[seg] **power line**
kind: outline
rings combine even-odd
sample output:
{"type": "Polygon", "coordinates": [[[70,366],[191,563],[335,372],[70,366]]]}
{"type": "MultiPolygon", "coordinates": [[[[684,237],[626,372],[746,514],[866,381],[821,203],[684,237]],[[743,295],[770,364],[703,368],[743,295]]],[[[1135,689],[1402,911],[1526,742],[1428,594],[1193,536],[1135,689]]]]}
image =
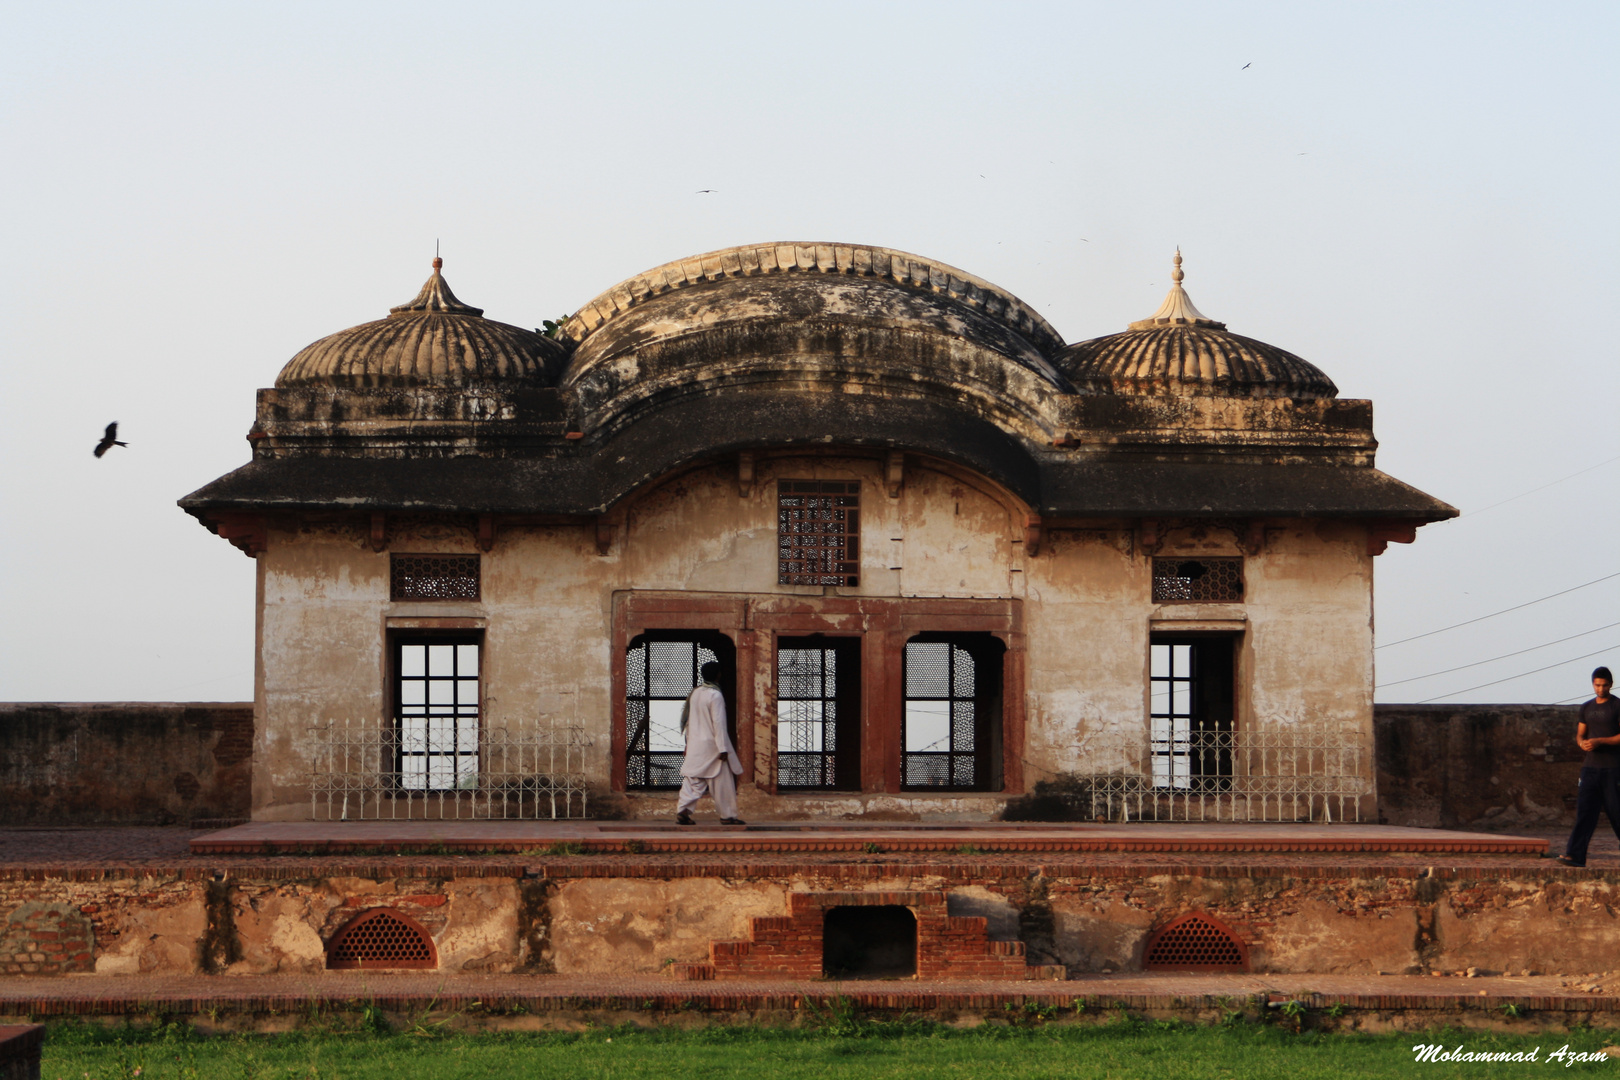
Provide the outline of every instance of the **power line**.
{"type": "Polygon", "coordinates": [[[1487,664],[1569,641],[1618,626],[1620,622],[1614,622],[1604,626],[1552,641],[1492,658],[1452,668],[1391,682],[1381,682],[1377,685],[1381,688],[1404,684],[1487,664]]]}
{"type": "Polygon", "coordinates": [[[1472,624],[1527,607],[1601,583],[1620,576],[1620,572],[1616,572],[1592,581],[1521,604],[1462,622],[1396,641],[1377,645],[1374,649],[1380,649],[1409,642],[1472,624]]]}
{"type": "Polygon", "coordinates": [[[1548,483],[1521,493],[1479,509],[1465,513],[1463,517],[1473,517],[1562,483],[1620,460],[1620,456],[1616,456],[1548,483]]]}
{"type": "Polygon", "coordinates": [[[1615,649],[1620,649],[1620,644],[1615,644],[1581,656],[1570,657],[1550,665],[1512,676],[1440,695],[1434,698],[1426,699],[1417,704],[1431,703],[1446,698],[1511,681],[1533,674],[1544,672],[1571,662],[1597,656],[1615,649]]]}

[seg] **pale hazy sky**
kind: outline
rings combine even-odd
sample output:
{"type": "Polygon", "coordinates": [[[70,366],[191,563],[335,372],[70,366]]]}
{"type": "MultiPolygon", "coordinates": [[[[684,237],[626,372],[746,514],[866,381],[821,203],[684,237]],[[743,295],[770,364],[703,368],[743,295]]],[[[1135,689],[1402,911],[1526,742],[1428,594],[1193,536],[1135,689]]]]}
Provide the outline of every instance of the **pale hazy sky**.
{"type": "Polygon", "coordinates": [[[1619,662],[1620,577],[1620,558],[1616,192],[1620,6],[1609,4],[444,4],[8,4],[0,86],[0,700],[247,700],[253,664],[253,563],[175,507],[176,499],[246,461],[255,394],[302,345],[408,300],[426,276],[436,238],[457,295],[500,320],[535,327],[633,273],[681,256],[745,242],[807,238],[882,244],[950,262],[1018,293],[1072,341],[1119,330],[1159,305],[1176,244],[1185,252],[1188,292],[1207,315],[1314,361],[1350,396],[1375,401],[1381,468],[1465,510],[1378,559],[1377,618],[1381,645],[1572,589],[1570,593],[1468,627],[1378,649],[1381,700],[1557,701],[1583,694],[1592,665],[1619,662]],[[95,461],[89,449],[113,419],[132,446],[95,461]]]}

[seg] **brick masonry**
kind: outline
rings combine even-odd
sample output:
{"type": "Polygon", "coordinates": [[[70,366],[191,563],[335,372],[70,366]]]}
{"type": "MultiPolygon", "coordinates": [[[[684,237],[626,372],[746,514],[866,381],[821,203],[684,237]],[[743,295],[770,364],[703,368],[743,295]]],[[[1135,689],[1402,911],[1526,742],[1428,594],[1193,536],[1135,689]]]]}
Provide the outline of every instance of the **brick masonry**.
{"type": "Polygon", "coordinates": [[[830,904],[903,902],[919,915],[920,978],[1022,977],[1040,965],[1065,965],[1071,976],[1140,971],[1143,947],[1154,928],[1188,912],[1202,911],[1230,927],[1247,946],[1255,973],[1424,974],[1478,971],[1580,975],[1620,970],[1620,872],[1485,860],[1437,865],[1338,859],[1288,865],[931,861],[803,864],[780,862],[675,865],[605,856],[586,856],[546,862],[303,861],[278,858],[189,867],[51,871],[41,867],[0,869],[0,926],[15,977],[91,969],[102,975],[184,975],[208,970],[241,975],[325,976],[325,945],[350,918],[374,907],[393,907],[421,923],[432,936],[446,974],[546,972],[578,977],[656,975],[674,965],[712,965],[715,974],[820,978],[820,915],[830,904]]]}
{"type": "Polygon", "coordinates": [[[950,916],[945,892],[881,891],[851,892],[788,892],[788,915],[751,918],[751,935],[745,940],[711,942],[708,963],[672,965],[674,977],[697,980],[767,977],[814,979],[823,976],[823,929],[826,912],[835,907],[872,906],[900,906],[912,910],[917,922],[916,978],[925,979],[1022,980],[1032,978],[1064,978],[1061,966],[1028,966],[1022,941],[991,941],[985,916],[950,916]]]}
{"type": "Polygon", "coordinates": [[[249,813],[254,718],[251,703],[135,703],[0,703],[0,809],[7,824],[167,824],[205,819],[245,819],[249,813]]]}
{"type": "Polygon", "coordinates": [[[22,904],[8,912],[0,929],[0,972],[10,975],[56,975],[92,971],[94,938],[89,918],[71,904],[35,902],[22,904]]]}

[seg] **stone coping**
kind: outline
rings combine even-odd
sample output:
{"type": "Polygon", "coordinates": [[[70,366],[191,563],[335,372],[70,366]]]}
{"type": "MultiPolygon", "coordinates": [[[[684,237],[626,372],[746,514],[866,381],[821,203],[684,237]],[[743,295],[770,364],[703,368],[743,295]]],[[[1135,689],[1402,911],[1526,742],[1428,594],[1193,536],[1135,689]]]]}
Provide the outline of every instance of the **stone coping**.
{"type": "Polygon", "coordinates": [[[448,821],[369,821],[365,822],[255,822],[192,838],[188,847],[194,855],[224,854],[333,853],[358,850],[434,849],[525,852],[550,845],[571,844],[584,851],[601,853],[842,852],[930,852],[974,854],[961,849],[982,847],[1010,853],[1073,852],[1122,853],[1375,853],[1540,855],[1548,849],[1545,839],[1377,825],[1253,824],[1097,824],[765,822],[746,826],[699,825],[685,828],[659,822],[448,821]]]}
{"type": "Polygon", "coordinates": [[[927,878],[951,886],[1033,877],[1138,880],[1149,877],[1323,880],[1433,878],[1443,880],[1501,879],[1546,880],[1620,879],[1620,867],[1567,868],[1543,859],[1527,864],[1471,862],[1425,865],[1421,862],[1353,861],[1312,862],[1292,861],[1210,863],[1137,860],[1104,863],[1025,860],[992,863],[962,860],[839,862],[771,862],[755,860],[665,862],[654,859],[591,857],[530,862],[480,858],[454,862],[425,859],[332,858],[309,860],[281,856],[255,860],[210,861],[188,864],[96,867],[47,865],[0,867],[0,881],[133,881],[159,879],[202,882],[231,878],[262,881],[296,881],[343,876],[379,880],[535,878],[572,879],[810,878],[856,882],[927,878]]]}
{"type": "Polygon", "coordinates": [[[775,1012],[848,1006],[871,1010],[979,1011],[991,1014],[1028,1004],[1074,1010],[1078,1004],[1095,1014],[1124,1010],[1186,1014],[1294,1001],[1311,1010],[1400,1010],[1444,1014],[1471,1013],[1494,1020],[1537,1012],[1595,1014],[1598,1024],[1620,1023],[1620,993],[1572,989],[1568,977],[1445,977],[1305,974],[1161,974],[1083,975],[1055,982],[945,982],[910,979],[838,980],[744,979],[721,984],[679,983],[658,976],[464,975],[329,972],[302,976],[76,976],[0,978],[0,1016],[36,1019],[73,1016],[135,1016],[308,1015],[313,1007],[336,1011],[374,1005],[388,1011],[495,1016],[535,1013],[583,1013],[775,1012]]]}

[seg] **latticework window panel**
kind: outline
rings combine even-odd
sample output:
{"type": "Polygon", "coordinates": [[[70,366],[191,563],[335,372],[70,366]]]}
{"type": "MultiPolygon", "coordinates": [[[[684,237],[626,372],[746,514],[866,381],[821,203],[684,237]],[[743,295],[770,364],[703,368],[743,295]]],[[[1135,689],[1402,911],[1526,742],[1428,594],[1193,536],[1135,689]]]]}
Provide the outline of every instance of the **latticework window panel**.
{"type": "Polygon", "coordinates": [[[476,555],[418,555],[396,554],[391,556],[391,600],[397,601],[479,600],[480,596],[480,557],[476,555]]]}
{"type": "Polygon", "coordinates": [[[837,651],[832,648],[798,648],[782,647],[778,649],[777,783],[779,788],[834,789],[843,778],[838,775],[838,676],[837,651]]]}
{"type": "Polygon", "coordinates": [[[1153,578],[1153,601],[1158,603],[1197,602],[1210,603],[1241,602],[1244,596],[1243,560],[1239,558],[1154,558],[1152,562],[1153,578]]]}
{"type": "Polygon", "coordinates": [[[1249,968],[1248,948],[1231,929],[1206,914],[1194,912],[1177,918],[1151,934],[1145,947],[1143,965],[1145,970],[1228,972],[1247,972],[1249,968]]]}
{"type": "Polygon", "coordinates": [[[678,722],[688,694],[697,685],[702,665],[720,659],[712,647],[693,640],[636,640],[626,651],[626,784],[632,790],[673,790],[682,786],[681,769],[686,740],[678,722]]]}
{"type": "Polygon", "coordinates": [[[434,942],[422,926],[408,916],[392,909],[380,908],[360,914],[335,935],[327,950],[327,968],[332,969],[430,969],[438,967],[434,942]]]}
{"type": "Polygon", "coordinates": [[[979,758],[978,684],[975,659],[968,650],[948,642],[909,642],[905,648],[905,703],[902,769],[903,787],[974,791],[983,786],[979,758]]]}
{"type": "Polygon", "coordinates": [[[779,584],[853,587],[859,585],[859,482],[782,480],[778,486],[779,530],[779,584]]]}

